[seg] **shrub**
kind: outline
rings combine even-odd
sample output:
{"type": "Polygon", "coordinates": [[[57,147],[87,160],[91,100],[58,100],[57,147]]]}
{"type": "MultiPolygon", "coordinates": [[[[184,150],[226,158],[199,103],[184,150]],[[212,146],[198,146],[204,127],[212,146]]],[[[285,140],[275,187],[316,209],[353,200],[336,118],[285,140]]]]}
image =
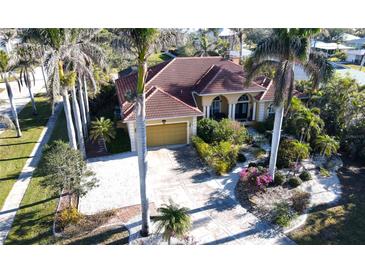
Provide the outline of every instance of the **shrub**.
{"type": "Polygon", "coordinates": [[[274,183],[277,185],[283,185],[285,182],[286,178],[284,174],[279,171],[278,170],[275,174],[274,183]]]}
{"type": "Polygon", "coordinates": [[[211,143],[214,141],[214,135],[213,133],[216,127],[217,129],[218,125],[218,122],[212,119],[206,118],[202,118],[204,119],[199,120],[197,126],[197,135],[205,142],[210,144],[211,143]]]}
{"type": "Polygon", "coordinates": [[[201,138],[197,136],[193,136],[192,138],[192,142],[194,145],[200,157],[206,160],[211,154],[211,149],[210,145],[204,142],[201,138]]]}
{"type": "Polygon", "coordinates": [[[203,158],[218,174],[222,174],[226,173],[236,165],[238,154],[238,146],[233,145],[229,142],[221,142],[215,145],[210,145],[206,143],[200,138],[196,136],[193,136],[192,141],[197,150],[197,151],[201,158],[203,158]]]}
{"type": "Polygon", "coordinates": [[[284,227],[288,226],[293,219],[296,218],[297,214],[292,210],[287,202],[283,202],[275,204],[274,213],[274,222],[279,225],[283,227],[284,227]]]}
{"type": "Polygon", "coordinates": [[[248,167],[257,167],[258,166],[256,162],[250,162],[248,165],[248,167]]]}
{"type": "Polygon", "coordinates": [[[76,224],[82,217],[82,216],[75,207],[70,207],[72,208],[65,209],[61,211],[58,217],[58,224],[61,229],[64,229],[67,225],[72,224],[76,224]]]}
{"type": "Polygon", "coordinates": [[[233,168],[236,164],[238,152],[238,147],[234,146],[229,142],[222,141],[224,142],[221,142],[217,145],[211,147],[212,149],[212,157],[211,162],[212,166],[219,175],[226,173],[233,168]]]}
{"type": "Polygon", "coordinates": [[[246,157],[243,152],[238,152],[237,161],[242,163],[246,161],[247,160],[246,157]]]}
{"type": "Polygon", "coordinates": [[[277,167],[280,168],[288,168],[294,164],[297,159],[300,160],[304,159],[309,157],[309,145],[307,144],[301,143],[297,140],[292,140],[286,139],[282,141],[281,142],[279,148],[277,160],[277,167]]]}
{"type": "Polygon", "coordinates": [[[300,179],[305,182],[306,181],[308,181],[312,179],[312,178],[311,174],[307,171],[303,171],[299,176],[300,179]]]}
{"type": "Polygon", "coordinates": [[[306,192],[302,191],[295,191],[295,192],[291,198],[290,201],[291,199],[292,206],[295,211],[301,214],[305,212],[308,207],[310,203],[310,194],[306,192]]]}
{"type": "Polygon", "coordinates": [[[328,170],[322,167],[320,169],[320,175],[324,177],[330,177],[331,174],[330,173],[328,170]]]}
{"type": "Polygon", "coordinates": [[[244,168],[240,173],[240,181],[244,183],[248,186],[250,190],[255,192],[256,191],[265,189],[269,184],[273,181],[266,168],[258,167],[247,167],[249,168],[244,168]]]}
{"type": "Polygon", "coordinates": [[[299,177],[293,176],[289,178],[287,182],[288,182],[289,185],[293,187],[297,187],[302,184],[302,180],[299,177]]]}
{"type": "Polygon", "coordinates": [[[261,148],[258,148],[254,150],[253,153],[256,158],[258,158],[262,156],[266,155],[266,151],[265,150],[261,148]]]}
{"type": "Polygon", "coordinates": [[[241,144],[248,141],[249,137],[246,128],[238,123],[239,122],[232,121],[228,119],[223,119],[219,122],[212,119],[205,118],[198,121],[197,131],[197,135],[205,142],[209,144],[223,142],[221,141],[226,141],[230,142],[234,144],[241,144]]]}

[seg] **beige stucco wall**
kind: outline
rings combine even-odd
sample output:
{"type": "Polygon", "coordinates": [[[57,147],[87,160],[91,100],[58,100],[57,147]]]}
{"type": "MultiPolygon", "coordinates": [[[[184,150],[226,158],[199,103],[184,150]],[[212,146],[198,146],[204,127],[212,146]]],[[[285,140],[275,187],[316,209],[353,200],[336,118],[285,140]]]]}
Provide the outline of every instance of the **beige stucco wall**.
{"type": "MultiPolygon", "coordinates": [[[[256,95],[260,93],[259,92],[255,93],[246,93],[242,92],[244,93],[225,94],[220,95],[222,97],[226,98],[228,103],[231,104],[237,103],[238,100],[241,95],[246,94],[250,97],[250,100],[253,100],[256,95]]],[[[202,101],[200,101],[202,106],[207,106],[211,105],[212,102],[215,97],[219,96],[219,93],[214,95],[198,96],[195,97],[198,99],[202,101]]]]}

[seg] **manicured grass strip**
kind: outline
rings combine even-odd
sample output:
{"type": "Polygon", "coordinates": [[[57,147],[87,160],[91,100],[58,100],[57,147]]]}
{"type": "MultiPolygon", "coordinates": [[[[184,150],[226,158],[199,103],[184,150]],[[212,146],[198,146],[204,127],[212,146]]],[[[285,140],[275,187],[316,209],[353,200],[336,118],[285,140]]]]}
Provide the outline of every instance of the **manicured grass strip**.
{"type": "Polygon", "coordinates": [[[30,154],[51,114],[51,106],[48,102],[48,99],[44,97],[35,97],[38,113],[35,117],[32,113],[32,106],[29,102],[20,113],[19,116],[19,121],[23,136],[17,139],[15,131],[7,130],[0,135],[0,209],[1,209],[6,198],[12,187],[22,170],[30,154]]]}
{"type": "MultiPolygon", "coordinates": [[[[42,179],[39,169],[34,170],[34,174],[22,201],[20,210],[18,211],[14,221],[13,226],[4,244],[52,244],[55,240],[52,233],[52,227],[55,213],[58,201],[58,197],[54,197],[50,191],[41,187],[40,183],[42,179]]],[[[49,143],[57,139],[68,140],[65,116],[62,110],[60,114],[49,143]]],[[[42,165],[43,160],[42,158],[38,166],[42,165]]]]}
{"type": "Polygon", "coordinates": [[[297,230],[293,231],[289,236],[298,244],[309,244],[313,245],[322,244],[339,244],[346,245],[365,244],[365,192],[365,166],[358,167],[354,170],[352,165],[351,168],[345,167],[340,169],[338,175],[341,182],[343,195],[337,205],[329,205],[319,206],[312,210],[305,225],[297,230]]]}

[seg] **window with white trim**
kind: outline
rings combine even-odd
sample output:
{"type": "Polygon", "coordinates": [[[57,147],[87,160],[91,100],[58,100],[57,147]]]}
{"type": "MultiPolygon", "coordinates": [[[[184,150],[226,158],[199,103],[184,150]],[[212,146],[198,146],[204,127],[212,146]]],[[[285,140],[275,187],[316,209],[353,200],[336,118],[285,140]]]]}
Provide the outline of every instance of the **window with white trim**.
{"type": "Polygon", "coordinates": [[[218,96],[214,98],[212,102],[211,109],[211,114],[213,115],[217,113],[220,113],[221,111],[221,104],[222,100],[221,100],[220,96],[218,96]]]}
{"type": "Polygon", "coordinates": [[[273,104],[270,104],[267,109],[268,116],[273,116],[275,113],[275,109],[273,104]]]}

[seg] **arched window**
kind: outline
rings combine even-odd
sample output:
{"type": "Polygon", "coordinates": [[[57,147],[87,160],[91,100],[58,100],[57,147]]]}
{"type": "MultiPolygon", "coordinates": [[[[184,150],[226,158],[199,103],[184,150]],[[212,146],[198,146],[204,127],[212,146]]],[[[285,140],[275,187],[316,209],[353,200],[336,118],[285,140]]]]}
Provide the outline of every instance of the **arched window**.
{"type": "Polygon", "coordinates": [[[242,103],[249,102],[250,101],[248,96],[246,95],[242,95],[240,98],[239,96],[238,103],[242,103]]]}
{"type": "Polygon", "coordinates": [[[220,113],[221,111],[221,103],[222,101],[220,96],[218,96],[214,98],[212,102],[211,111],[213,115],[217,113],[220,113]]]}

